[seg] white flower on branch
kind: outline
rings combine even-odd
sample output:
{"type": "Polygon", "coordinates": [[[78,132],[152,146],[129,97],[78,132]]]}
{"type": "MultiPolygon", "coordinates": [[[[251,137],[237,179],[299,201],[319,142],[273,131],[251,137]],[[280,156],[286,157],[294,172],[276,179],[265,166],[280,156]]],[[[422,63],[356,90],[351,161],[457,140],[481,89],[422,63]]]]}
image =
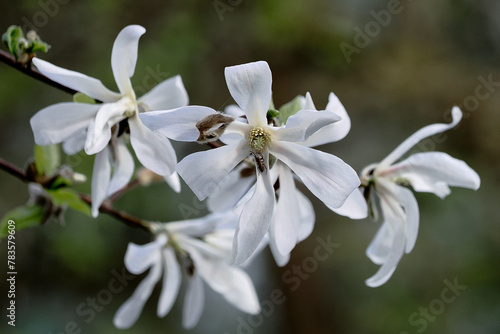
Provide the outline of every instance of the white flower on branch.
{"type": "Polygon", "coordinates": [[[181,286],[183,269],[187,278],[187,290],[184,298],[182,323],[185,328],[193,328],[198,322],[204,307],[204,286],[203,281],[215,291],[220,294],[230,303],[242,311],[251,314],[256,314],[261,311],[258,298],[250,278],[241,268],[228,264],[231,242],[235,230],[227,227],[235,225],[237,218],[233,213],[211,214],[202,218],[164,224],[158,223],[152,224],[152,231],[156,231],[157,235],[156,239],[150,243],[140,246],[130,242],[125,257],[125,265],[130,272],[138,275],[150,268],[149,274],[139,285],[133,294],[119,309],[114,318],[114,323],[116,327],[123,329],[131,327],[138,319],[146,302],[163,274],[162,288],[157,309],[157,315],[162,318],[170,311],[176,299],[181,286]]]}
{"type": "MultiPolygon", "coordinates": [[[[296,188],[293,174],[290,168],[278,160],[271,169],[271,179],[273,184],[279,180],[279,187],[276,206],[269,230],[269,243],[271,250],[278,265],[283,266],[288,262],[291,252],[296,244],[307,238],[313,231],[315,219],[314,209],[309,199],[296,188]]],[[[210,210],[215,212],[229,210],[235,206],[245,196],[244,202],[250,198],[254,191],[253,186],[256,180],[256,173],[249,169],[251,165],[247,160],[228,174],[213,193],[209,196],[207,204],[210,210]]],[[[350,129],[350,119],[345,109],[335,94],[330,93],[329,100],[325,110],[341,117],[339,121],[325,126],[313,134],[304,142],[295,143],[310,147],[339,141],[347,135],[350,129]]],[[[339,209],[330,208],[339,214],[355,219],[361,219],[367,217],[367,206],[363,196],[359,189],[355,189],[339,209]]],[[[310,94],[308,92],[305,97],[301,96],[299,100],[301,110],[317,111],[310,94]]],[[[244,122],[244,113],[239,107],[232,105],[226,108],[225,112],[239,118],[244,122]]],[[[226,137],[222,137],[223,142],[226,137]]]]}
{"type": "Polygon", "coordinates": [[[267,63],[262,61],[225,68],[225,75],[230,93],[245,114],[246,123],[236,118],[231,122],[211,123],[202,129],[193,129],[183,134],[179,133],[185,128],[179,125],[176,139],[172,137],[172,121],[177,118],[181,124],[181,116],[186,125],[194,119],[201,121],[217,113],[209,108],[192,106],[171,111],[144,114],[142,118],[146,125],[172,139],[197,141],[200,131],[216,135],[220,126],[224,127],[225,146],[211,150],[192,154],[183,159],[177,166],[178,172],[201,201],[207,198],[224,178],[242,161],[249,156],[255,160],[256,178],[256,185],[251,197],[244,205],[234,239],[232,259],[234,263],[240,264],[250,257],[268,231],[275,209],[275,193],[270,171],[270,157],[274,157],[289,167],[316,197],[332,208],[340,208],[352,192],[358,187],[360,183],[355,171],[342,160],[332,155],[296,143],[304,142],[318,130],[341,119],[338,115],[328,111],[301,110],[288,118],[286,126],[278,127],[268,124],[267,115],[271,100],[271,72],[267,63]]]}
{"type": "Polygon", "coordinates": [[[164,177],[174,190],[180,191],[180,184],[175,169],[177,161],[175,152],[168,139],[155,133],[142,124],[138,113],[151,110],[175,108],[188,105],[188,97],[180,76],[175,76],[160,83],[149,92],[140,98],[136,98],[130,79],[134,73],[137,58],[139,38],[145,33],[145,29],[137,25],[126,26],[118,35],[112,49],[111,62],[113,74],[120,93],[110,91],[99,80],[80,73],[64,69],[37,58],[32,59],[40,72],[54,81],[87,95],[92,98],[104,102],[100,104],[74,103],[59,103],[40,110],[31,120],[35,141],[39,145],[62,143],[64,151],[68,154],[74,154],[84,149],[88,155],[96,154],[92,184],[92,215],[97,216],[99,207],[106,198],[124,186],[130,179],[134,170],[134,161],[126,146],[123,135],[129,133],[130,141],[139,161],[147,168],[164,177]]]}
{"type": "Polygon", "coordinates": [[[362,173],[362,184],[365,188],[365,194],[370,203],[375,216],[377,216],[377,200],[380,207],[384,221],[367,250],[367,256],[375,263],[381,266],[375,275],[366,281],[367,286],[376,287],[382,285],[391,277],[404,253],[409,253],[414,247],[418,233],[419,221],[419,211],[417,202],[411,191],[400,185],[411,185],[415,191],[433,193],[442,198],[450,193],[449,185],[477,190],[480,185],[480,179],[477,173],[464,162],[441,152],[432,152],[416,153],[399,162],[394,163],[415,145],[423,139],[455,127],[462,118],[462,111],[456,106],[452,110],[452,122],[448,124],[434,124],[426,126],[412,135],[402,143],[384,159],[380,163],[371,165],[365,168],[362,173]]]}

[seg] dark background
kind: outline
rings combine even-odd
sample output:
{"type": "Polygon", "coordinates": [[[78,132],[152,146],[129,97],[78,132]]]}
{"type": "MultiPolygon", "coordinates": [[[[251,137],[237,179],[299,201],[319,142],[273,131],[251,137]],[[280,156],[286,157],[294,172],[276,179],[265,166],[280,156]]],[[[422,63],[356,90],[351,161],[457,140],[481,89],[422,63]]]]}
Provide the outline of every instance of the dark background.
{"type": "MultiPolygon", "coordinates": [[[[336,92],[352,119],[352,130],[344,140],[321,148],[344,159],[359,172],[366,165],[380,160],[409,135],[426,124],[448,121],[452,105],[462,105],[465,119],[442,140],[428,140],[419,148],[443,151],[465,161],[481,175],[482,184],[478,191],[455,188],[445,201],[431,194],[416,193],[421,212],[419,236],[414,250],[403,258],[392,278],[384,286],[373,289],[363,284],[378,268],[363,253],[380,225],[369,220],[354,221],[335,215],[314,198],[317,220],[313,235],[297,246],[288,265],[278,269],[267,251],[249,268],[262,302],[272,300],[279,289],[287,301],[267,307],[260,317],[247,318],[207,288],[206,307],[198,326],[190,333],[239,333],[279,333],[454,333],[500,333],[500,292],[499,165],[500,87],[480,88],[482,80],[500,82],[500,4],[489,0],[405,1],[311,1],[288,0],[268,1],[82,1],[70,0],[12,1],[0,0],[0,32],[12,24],[32,26],[53,49],[38,56],[55,64],[101,79],[109,88],[116,90],[110,66],[111,45],[119,31],[128,24],[141,24],[148,30],[140,42],[138,61],[132,82],[138,92],[150,90],[156,82],[181,73],[192,103],[221,109],[232,102],[225,84],[223,67],[266,59],[272,69],[274,102],[278,106],[309,90],[318,108],[325,107],[329,92],[336,92]],[[328,237],[340,245],[325,262],[311,262],[314,249],[328,237]],[[454,280],[466,288],[449,303],[444,303],[442,292],[454,280]],[[302,279],[291,270],[316,263],[302,279]],[[358,49],[347,59],[341,49],[345,42],[358,49]],[[395,5],[395,13],[385,17],[380,13],[395,5]],[[358,35],[367,28],[371,29],[363,42],[358,35]],[[228,6],[222,14],[215,9],[215,4],[228,6]],[[383,27],[374,17],[384,18],[383,27]]],[[[181,333],[182,292],[174,310],[162,320],[156,317],[159,288],[154,292],[137,323],[127,332],[113,328],[112,317],[120,305],[131,295],[141,278],[136,278],[104,304],[97,301],[94,313],[86,303],[105,295],[114,270],[121,273],[127,242],[146,243],[150,236],[103,215],[94,221],[74,211],[67,212],[65,226],[56,222],[17,232],[16,329],[6,325],[7,287],[3,278],[0,283],[1,333],[72,333],[76,327],[83,333],[181,333]]],[[[54,103],[72,100],[70,96],[0,64],[0,156],[22,167],[32,154],[33,140],[29,118],[40,109],[54,103]]],[[[201,216],[206,212],[205,205],[198,202],[185,184],[180,197],[162,183],[127,193],[115,204],[135,215],[152,220],[168,221],[201,216]]],[[[27,186],[3,172],[0,176],[0,215],[28,200],[27,186]]],[[[81,154],[63,159],[76,170],[90,176],[93,158],[81,154]]],[[[175,143],[179,159],[200,147],[175,143]]],[[[0,272],[6,272],[6,242],[0,243],[0,272]]],[[[89,181],[78,189],[89,192],[89,181]]]]}

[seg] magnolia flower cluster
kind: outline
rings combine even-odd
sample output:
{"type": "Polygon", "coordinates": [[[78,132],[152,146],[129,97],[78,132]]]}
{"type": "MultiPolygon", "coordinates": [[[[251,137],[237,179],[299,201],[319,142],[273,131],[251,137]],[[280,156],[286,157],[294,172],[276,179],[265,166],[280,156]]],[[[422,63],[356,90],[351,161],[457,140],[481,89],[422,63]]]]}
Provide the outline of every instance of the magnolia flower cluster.
{"type": "Polygon", "coordinates": [[[95,158],[92,182],[92,214],[97,217],[100,205],[111,195],[126,185],[134,173],[134,161],[127,147],[129,141],[141,165],[164,177],[175,191],[180,191],[178,173],[200,200],[206,200],[211,214],[200,219],[169,223],[148,223],[155,240],[143,246],[130,244],[124,257],[129,272],[140,274],[149,269],[149,273],[131,297],[117,312],[113,323],[120,328],[130,327],[138,318],[156,283],[163,277],[157,312],[161,318],[168,313],[177,297],[183,276],[188,280],[184,301],[183,324],[187,329],[196,325],[203,309],[203,281],[240,310],[253,314],[259,312],[259,303],[250,278],[240,267],[268,244],[278,265],[286,264],[295,245],[309,236],[314,228],[315,214],[311,202],[295,185],[300,182],[332,211],[355,220],[380,211],[383,222],[367,251],[368,258],[382,267],[365,283],[370,286],[380,286],[390,278],[403,254],[413,250],[418,232],[419,214],[417,202],[408,185],[416,191],[432,192],[442,198],[449,194],[449,185],[477,189],[480,183],[479,177],[466,163],[439,152],[418,153],[396,162],[422,139],[456,126],[463,115],[458,107],[452,109],[453,121],[449,124],[434,124],[417,131],[380,162],[366,167],[359,176],[343,159],[312,147],[339,141],[347,135],[351,125],[349,116],[337,97],[331,92],[326,108],[318,111],[309,92],[276,111],[272,101],[272,74],[267,63],[262,61],[225,68],[225,77],[229,91],[236,103],[222,112],[204,106],[188,106],[188,96],[179,76],[166,80],[138,99],[130,82],[136,64],[139,39],[146,29],[135,25],[124,28],[117,37],[112,50],[111,63],[119,94],[108,90],[99,80],[61,68],[37,58],[32,61],[42,73],[51,79],[85,94],[101,103],[60,103],[41,110],[30,120],[36,143],[42,145],[61,143],[66,154],[73,154],[83,149],[95,158]],[[203,143],[212,142],[215,148],[190,154],[178,163],[170,140],[203,143]]]}

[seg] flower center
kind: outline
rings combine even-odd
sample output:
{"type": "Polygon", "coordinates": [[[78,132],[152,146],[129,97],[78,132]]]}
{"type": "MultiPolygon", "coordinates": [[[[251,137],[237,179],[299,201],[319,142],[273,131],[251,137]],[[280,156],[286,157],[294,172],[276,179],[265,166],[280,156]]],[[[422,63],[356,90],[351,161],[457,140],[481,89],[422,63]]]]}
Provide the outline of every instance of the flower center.
{"type": "Polygon", "coordinates": [[[271,142],[271,138],[270,134],[266,132],[263,128],[259,127],[255,127],[250,131],[248,140],[251,148],[254,152],[261,153],[264,151],[271,142]]]}

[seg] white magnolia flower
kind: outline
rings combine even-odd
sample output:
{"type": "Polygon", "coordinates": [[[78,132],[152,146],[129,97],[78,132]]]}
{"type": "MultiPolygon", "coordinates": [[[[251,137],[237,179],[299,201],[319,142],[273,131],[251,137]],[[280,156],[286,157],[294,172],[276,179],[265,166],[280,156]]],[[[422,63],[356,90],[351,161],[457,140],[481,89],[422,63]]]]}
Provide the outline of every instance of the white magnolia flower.
{"type": "Polygon", "coordinates": [[[376,287],[382,285],[389,279],[396,268],[403,254],[411,252],[415,244],[418,232],[419,220],[419,211],[417,202],[411,191],[401,185],[409,184],[416,191],[433,193],[442,198],[450,193],[449,186],[457,186],[477,190],[480,185],[480,177],[465,162],[454,158],[445,153],[439,152],[427,152],[414,154],[402,161],[394,163],[416,144],[423,139],[447,130],[456,126],[462,118],[462,111],[455,106],[452,110],[452,122],[448,124],[432,124],[421,129],[412,135],[402,143],[384,159],[379,163],[366,167],[362,173],[362,184],[365,188],[365,193],[371,202],[371,208],[376,210],[375,201],[377,195],[384,221],[367,250],[367,256],[375,263],[381,265],[377,273],[366,281],[367,286],[376,287]]]}
{"type": "Polygon", "coordinates": [[[170,311],[177,297],[182,280],[182,274],[183,268],[188,280],[186,293],[184,299],[182,324],[186,328],[193,328],[198,322],[204,307],[204,288],[203,281],[241,311],[252,314],[260,313],[260,305],[253,285],[248,275],[241,268],[227,264],[230,254],[230,242],[235,230],[217,228],[222,224],[232,224],[237,218],[233,213],[226,214],[211,214],[203,218],[163,224],[157,223],[152,225],[153,231],[159,234],[153,242],[143,245],[129,244],[125,257],[125,265],[132,274],[140,274],[150,268],[149,274],[139,285],[133,294],[119,309],[114,318],[114,323],[117,328],[124,329],[131,327],[138,319],[146,302],[163,274],[162,287],[157,310],[157,315],[162,318],[170,311]]]}
{"type": "MultiPolygon", "coordinates": [[[[314,209],[309,199],[296,188],[292,171],[283,162],[277,161],[271,169],[271,177],[273,185],[278,179],[280,186],[274,214],[269,230],[269,244],[274,257],[278,265],[282,266],[286,264],[295,245],[305,239],[311,234],[314,227],[315,217],[314,209]]],[[[245,196],[249,199],[253,193],[256,179],[255,168],[249,171],[251,162],[247,160],[239,165],[224,178],[213,193],[208,198],[207,204],[210,211],[217,212],[230,210],[245,196]]],[[[310,147],[335,142],[342,139],[348,134],[351,124],[350,119],[345,109],[335,94],[330,93],[329,100],[325,110],[341,117],[339,121],[325,126],[313,134],[305,141],[295,143],[310,147]]],[[[340,208],[336,209],[330,207],[333,211],[353,219],[361,219],[367,217],[367,207],[365,199],[359,189],[355,189],[340,208]]],[[[310,94],[308,93],[299,99],[301,110],[317,111],[310,94]]],[[[226,108],[225,113],[242,119],[244,112],[236,106],[232,105],[226,108]]],[[[224,136],[220,139],[224,141],[224,136]]]]}
{"type": "MultiPolygon", "coordinates": [[[[226,68],[224,72],[230,93],[245,114],[247,122],[243,122],[233,117],[224,126],[225,146],[207,151],[199,152],[189,155],[178,164],[177,171],[201,201],[207,198],[217,186],[239,163],[250,155],[255,159],[256,171],[256,185],[251,197],[244,205],[235,235],[233,247],[233,261],[237,264],[243,263],[255,250],[268,230],[273,216],[275,205],[275,193],[270,171],[270,155],[290,167],[315,196],[333,208],[339,208],[360,183],[354,170],[340,159],[332,155],[318,151],[296,143],[306,141],[312,134],[327,125],[340,120],[339,116],[327,111],[303,110],[288,118],[286,126],[276,127],[268,124],[267,115],[271,100],[271,72],[267,63],[262,61],[226,68]]],[[[161,117],[166,117],[163,123],[170,123],[170,117],[190,114],[199,120],[211,119],[216,111],[209,108],[190,106],[176,111],[144,115],[143,121],[156,131],[171,137],[171,126],[162,127],[161,117]]],[[[196,140],[193,131],[200,135],[195,127],[186,137],[180,135],[173,139],[196,140]]],[[[221,129],[207,127],[204,139],[221,129]]]]}
{"type": "Polygon", "coordinates": [[[40,110],[31,120],[35,141],[39,145],[63,143],[63,150],[68,154],[74,154],[84,149],[88,155],[96,154],[92,184],[92,208],[93,216],[97,216],[99,207],[106,198],[124,186],[130,179],[134,170],[134,163],[123,139],[123,134],[130,132],[130,142],[140,162],[146,167],[156,173],[163,176],[176,191],[180,191],[180,184],[175,169],[177,161],[175,152],[168,139],[153,132],[143,125],[139,117],[140,112],[152,110],[177,108],[188,104],[188,96],[179,75],[162,82],[141,98],[136,98],[130,79],[134,72],[137,58],[139,37],[146,32],[142,26],[132,25],[124,28],[118,35],[113,46],[111,60],[113,74],[120,93],[113,92],[106,88],[100,80],[72,71],[61,68],[35,57],[33,61],[40,72],[54,81],[99,100],[103,104],[71,103],[59,103],[40,110]],[[109,177],[113,169],[113,178],[109,177]]]}

